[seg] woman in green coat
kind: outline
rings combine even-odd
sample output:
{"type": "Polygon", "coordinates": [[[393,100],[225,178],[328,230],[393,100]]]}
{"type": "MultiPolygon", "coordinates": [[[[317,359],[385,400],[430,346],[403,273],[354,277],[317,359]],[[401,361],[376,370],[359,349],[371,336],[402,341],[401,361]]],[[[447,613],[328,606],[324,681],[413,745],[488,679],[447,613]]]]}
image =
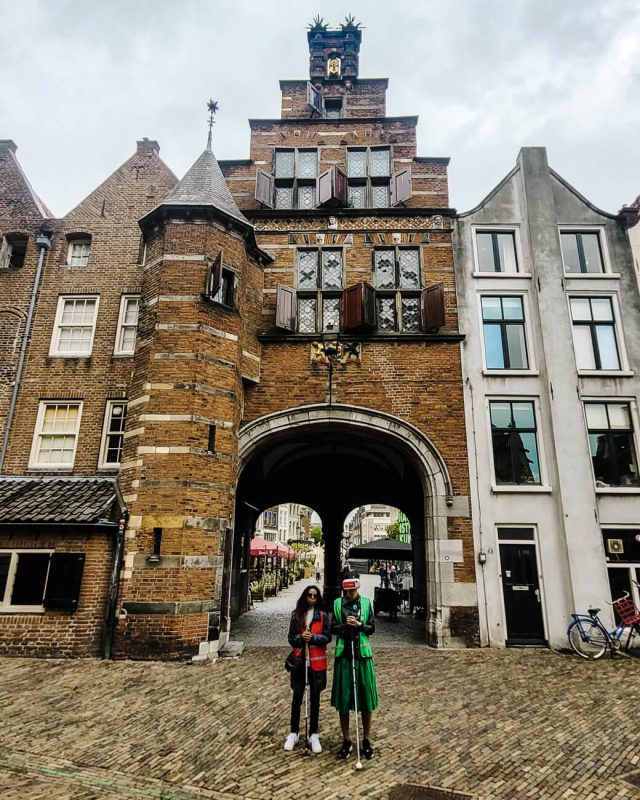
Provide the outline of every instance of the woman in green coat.
{"type": "Polygon", "coordinates": [[[359,594],[360,581],[356,578],[346,578],[343,582],[343,595],[334,601],[331,631],[336,637],[335,661],[331,703],[339,712],[343,743],[338,755],[346,760],[352,749],[350,734],[350,710],[355,710],[352,661],[355,657],[357,692],[357,710],[362,714],[363,732],[362,752],[366,759],[372,759],[374,754],[370,740],[372,713],[378,706],[375,672],[369,638],[375,631],[375,624],[371,601],[359,594]]]}

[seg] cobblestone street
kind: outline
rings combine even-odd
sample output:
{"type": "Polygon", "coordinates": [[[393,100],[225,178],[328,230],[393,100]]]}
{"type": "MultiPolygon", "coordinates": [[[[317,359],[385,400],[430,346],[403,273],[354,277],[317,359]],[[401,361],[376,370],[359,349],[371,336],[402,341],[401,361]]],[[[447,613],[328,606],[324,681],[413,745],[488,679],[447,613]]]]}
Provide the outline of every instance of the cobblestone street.
{"type": "Polygon", "coordinates": [[[234,639],[246,638],[245,655],[200,666],[175,663],[1,659],[0,797],[4,800],[110,800],[117,798],[155,798],[159,800],[287,800],[298,797],[335,798],[387,798],[394,788],[406,784],[446,787],[479,798],[573,798],[640,798],[640,754],[637,713],[640,702],[640,662],[622,657],[592,663],[542,650],[481,650],[439,651],[398,639],[405,625],[379,619],[374,648],[381,706],[374,716],[373,741],[377,756],[357,773],[354,756],[344,763],[334,756],[342,740],[328,690],[323,694],[321,716],[322,755],[305,758],[299,748],[289,755],[281,749],[288,727],[290,692],[282,663],[288,649],[284,644],[290,610],[304,584],[298,583],[279,597],[259,605],[234,628],[234,639]]]}

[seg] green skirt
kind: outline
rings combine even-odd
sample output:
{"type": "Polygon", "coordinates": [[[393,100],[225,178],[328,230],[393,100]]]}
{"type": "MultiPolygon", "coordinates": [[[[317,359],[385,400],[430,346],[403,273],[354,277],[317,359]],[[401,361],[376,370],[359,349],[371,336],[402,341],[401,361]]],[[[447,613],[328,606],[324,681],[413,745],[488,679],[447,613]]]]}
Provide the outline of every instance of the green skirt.
{"type": "MultiPolygon", "coordinates": [[[[354,701],[352,662],[348,659],[338,657],[335,662],[331,698],[331,705],[336,708],[339,712],[344,713],[355,710],[354,701]]],[[[370,712],[378,708],[378,700],[374,667],[372,658],[361,658],[356,661],[356,679],[358,687],[358,711],[370,712]]]]}

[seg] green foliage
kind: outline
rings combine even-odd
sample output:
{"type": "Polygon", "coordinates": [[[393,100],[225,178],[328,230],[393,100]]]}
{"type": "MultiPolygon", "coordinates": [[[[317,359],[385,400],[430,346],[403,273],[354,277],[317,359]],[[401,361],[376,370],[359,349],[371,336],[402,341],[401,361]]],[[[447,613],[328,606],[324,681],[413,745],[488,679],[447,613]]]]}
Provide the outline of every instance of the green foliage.
{"type": "Polygon", "coordinates": [[[389,538],[395,539],[399,539],[401,534],[400,525],[401,524],[397,521],[389,524],[386,529],[386,533],[389,538]]]}
{"type": "Polygon", "coordinates": [[[315,544],[319,544],[322,539],[322,528],[319,526],[312,528],[311,537],[315,544]]]}

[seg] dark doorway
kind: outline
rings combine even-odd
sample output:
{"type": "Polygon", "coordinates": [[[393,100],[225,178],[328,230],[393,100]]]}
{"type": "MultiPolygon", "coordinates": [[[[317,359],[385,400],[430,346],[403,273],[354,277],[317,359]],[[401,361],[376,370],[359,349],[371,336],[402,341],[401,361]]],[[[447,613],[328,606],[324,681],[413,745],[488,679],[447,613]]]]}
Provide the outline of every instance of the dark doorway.
{"type": "Polygon", "coordinates": [[[545,639],[535,542],[500,542],[501,572],[507,631],[506,645],[546,645],[545,639]]]}

